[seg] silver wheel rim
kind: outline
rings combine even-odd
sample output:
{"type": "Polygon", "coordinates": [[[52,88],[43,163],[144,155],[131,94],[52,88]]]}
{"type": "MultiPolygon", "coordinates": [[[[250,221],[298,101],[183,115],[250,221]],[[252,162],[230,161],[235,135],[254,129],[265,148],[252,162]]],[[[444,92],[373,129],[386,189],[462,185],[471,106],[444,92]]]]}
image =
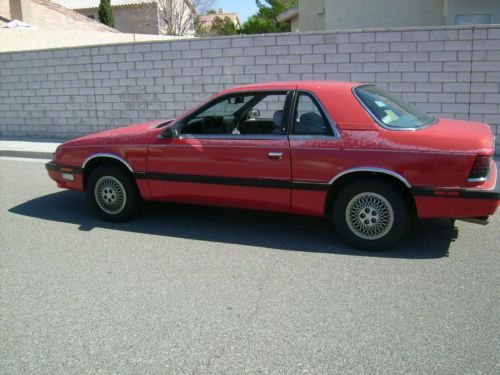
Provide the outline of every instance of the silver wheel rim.
{"type": "Polygon", "coordinates": [[[119,213],[124,209],[126,202],[126,195],[125,190],[121,182],[116,178],[112,176],[103,176],[96,183],[94,192],[96,201],[101,210],[108,214],[115,215],[119,213]]]}
{"type": "Polygon", "coordinates": [[[364,192],[357,195],[350,200],[347,206],[345,214],[345,218],[349,228],[357,236],[366,240],[375,240],[384,237],[392,228],[394,220],[394,214],[391,204],[382,196],[376,193],[370,192],[364,192]]]}

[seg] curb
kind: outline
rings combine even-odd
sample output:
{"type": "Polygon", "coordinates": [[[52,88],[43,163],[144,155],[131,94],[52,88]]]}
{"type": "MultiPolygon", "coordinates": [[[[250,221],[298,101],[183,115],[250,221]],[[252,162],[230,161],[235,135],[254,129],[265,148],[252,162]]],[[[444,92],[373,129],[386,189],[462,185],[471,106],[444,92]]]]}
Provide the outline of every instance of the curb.
{"type": "Polygon", "coordinates": [[[52,157],[52,152],[47,152],[29,151],[7,150],[0,150],[0,157],[2,156],[13,157],[25,158],[44,159],[50,160],[52,157]]]}

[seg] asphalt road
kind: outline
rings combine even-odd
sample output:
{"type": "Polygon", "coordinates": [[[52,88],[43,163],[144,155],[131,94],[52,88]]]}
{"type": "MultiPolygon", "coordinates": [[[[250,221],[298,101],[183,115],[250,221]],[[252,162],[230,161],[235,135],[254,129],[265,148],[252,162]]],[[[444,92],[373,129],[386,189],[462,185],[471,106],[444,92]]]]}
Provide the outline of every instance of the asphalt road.
{"type": "Polygon", "coordinates": [[[421,221],[402,245],[385,253],[370,253],[346,248],[332,232],[329,222],[320,219],[260,212],[166,204],[151,204],[135,221],[119,225],[97,221],[87,207],[84,194],[58,189],[47,176],[41,162],[0,159],[0,374],[110,374],[245,374],[274,373],[278,374],[447,373],[500,373],[500,243],[500,213],[485,227],[457,221],[458,240],[447,221],[421,221]]]}

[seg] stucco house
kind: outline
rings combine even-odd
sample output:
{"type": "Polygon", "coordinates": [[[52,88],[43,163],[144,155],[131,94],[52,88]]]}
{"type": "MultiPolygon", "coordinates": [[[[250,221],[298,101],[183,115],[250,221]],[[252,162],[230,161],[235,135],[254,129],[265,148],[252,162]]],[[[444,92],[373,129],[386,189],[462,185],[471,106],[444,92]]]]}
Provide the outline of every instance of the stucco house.
{"type": "MultiPolygon", "coordinates": [[[[194,20],[195,10],[190,0],[111,0],[111,4],[115,23],[115,28],[124,33],[153,34],[190,35],[194,35],[194,20]],[[170,20],[173,21],[168,25],[170,20]]],[[[98,20],[98,14],[99,0],[51,0],[56,3],[90,18],[98,20]]]]}
{"type": "Polygon", "coordinates": [[[459,25],[482,24],[500,24],[500,0],[494,0],[369,0],[299,0],[298,7],[281,14],[277,19],[281,22],[290,22],[292,32],[330,30],[403,27],[459,25]]]}

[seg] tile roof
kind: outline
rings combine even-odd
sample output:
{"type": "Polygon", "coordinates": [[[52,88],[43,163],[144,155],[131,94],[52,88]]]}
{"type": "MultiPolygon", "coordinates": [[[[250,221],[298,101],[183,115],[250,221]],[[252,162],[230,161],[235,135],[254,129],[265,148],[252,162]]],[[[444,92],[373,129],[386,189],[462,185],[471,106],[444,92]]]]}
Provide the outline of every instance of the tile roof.
{"type": "MultiPolygon", "coordinates": [[[[105,32],[119,32],[119,31],[87,17],[72,10],[68,9],[49,0],[32,0],[32,12],[33,16],[38,15],[39,20],[44,22],[48,26],[55,26],[55,28],[89,29],[89,30],[105,32]],[[35,9],[36,4],[46,9],[44,11],[35,9]]],[[[35,22],[33,26],[38,26],[35,22]]]]}
{"type": "Polygon", "coordinates": [[[7,23],[11,21],[10,20],[4,17],[3,18],[0,14],[0,26],[2,26],[7,23]]]}
{"type": "MultiPolygon", "coordinates": [[[[66,8],[74,10],[87,9],[94,9],[99,7],[100,0],[51,0],[54,2],[66,8]]],[[[114,7],[118,6],[137,5],[143,4],[156,3],[158,0],[111,0],[111,6],[114,7]]]]}
{"type": "Polygon", "coordinates": [[[298,17],[299,16],[299,12],[298,8],[292,8],[278,15],[277,20],[280,22],[284,22],[291,21],[294,17],[298,17]]]}
{"type": "Polygon", "coordinates": [[[203,15],[199,17],[199,20],[203,26],[207,28],[211,27],[213,21],[217,18],[225,19],[227,17],[231,19],[235,25],[240,25],[240,22],[238,13],[221,13],[220,12],[216,13],[203,15]]]}
{"type": "MultiPolygon", "coordinates": [[[[49,0],[31,0],[31,16],[29,20],[22,20],[38,29],[61,29],[86,30],[104,32],[112,32],[116,33],[119,31],[89,18],[72,10],[68,9],[49,0]]],[[[0,13],[2,26],[11,19],[9,1],[6,5],[3,1],[0,4],[0,13]]]]}

